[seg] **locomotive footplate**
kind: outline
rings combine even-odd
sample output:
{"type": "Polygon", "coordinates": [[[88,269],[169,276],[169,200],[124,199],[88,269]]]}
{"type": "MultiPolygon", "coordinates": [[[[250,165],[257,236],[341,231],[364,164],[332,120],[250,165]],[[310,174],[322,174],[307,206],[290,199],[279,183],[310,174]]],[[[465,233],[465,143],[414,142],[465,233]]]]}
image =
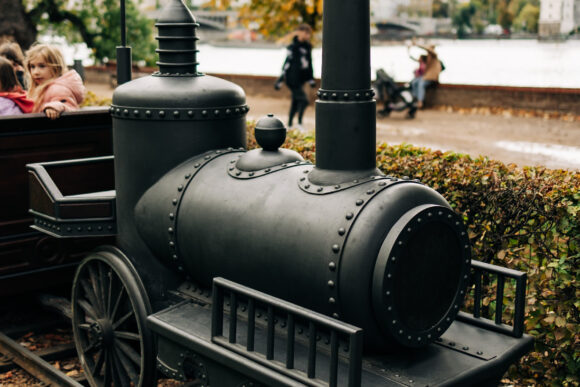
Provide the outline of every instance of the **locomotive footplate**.
{"type": "Polygon", "coordinates": [[[248,385],[248,380],[257,385],[304,385],[399,386],[482,385],[498,381],[511,363],[528,351],[532,344],[532,338],[527,335],[517,338],[475,326],[467,322],[455,321],[444,335],[436,342],[424,348],[393,351],[389,354],[357,356],[353,339],[332,333],[333,329],[341,329],[361,338],[357,328],[226,280],[214,278],[213,304],[188,300],[148,317],[148,326],[158,334],[158,369],[169,377],[183,380],[196,379],[206,385],[223,386],[248,385]],[[242,289],[241,293],[222,291],[215,283],[231,286],[235,291],[242,289]],[[232,304],[237,312],[235,319],[231,318],[232,304]],[[327,322],[330,327],[329,331],[318,324],[327,322]],[[296,312],[296,319],[287,317],[296,312]],[[249,301],[253,294],[257,295],[254,301],[249,301]],[[289,305],[288,310],[279,308],[289,305]]]}

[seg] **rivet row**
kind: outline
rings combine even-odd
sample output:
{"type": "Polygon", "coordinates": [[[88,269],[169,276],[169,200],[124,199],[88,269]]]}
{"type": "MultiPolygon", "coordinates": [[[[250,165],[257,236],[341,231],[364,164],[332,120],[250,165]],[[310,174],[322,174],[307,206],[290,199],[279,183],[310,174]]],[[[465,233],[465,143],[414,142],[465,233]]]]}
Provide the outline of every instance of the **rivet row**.
{"type": "Polygon", "coordinates": [[[375,95],[374,89],[352,90],[329,90],[319,89],[317,92],[317,96],[322,100],[346,101],[353,100],[358,101],[363,100],[367,100],[369,101],[373,99],[375,95]]]}
{"type": "Polygon", "coordinates": [[[241,106],[209,109],[205,108],[187,109],[175,109],[167,111],[166,109],[141,108],[135,107],[121,107],[113,105],[110,108],[110,114],[114,117],[133,119],[156,119],[179,120],[203,120],[225,118],[244,115],[249,111],[249,107],[246,105],[241,106]]]}

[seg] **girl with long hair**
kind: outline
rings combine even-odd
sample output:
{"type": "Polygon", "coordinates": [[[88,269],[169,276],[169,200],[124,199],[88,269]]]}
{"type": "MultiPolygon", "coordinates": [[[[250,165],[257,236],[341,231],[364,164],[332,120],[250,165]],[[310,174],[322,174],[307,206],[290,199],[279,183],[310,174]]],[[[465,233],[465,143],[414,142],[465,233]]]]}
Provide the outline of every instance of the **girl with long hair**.
{"type": "Polygon", "coordinates": [[[42,44],[37,44],[27,51],[26,56],[26,66],[29,86],[29,95],[35,102],[34,108],[33,112],[44,112],[49,118],[54,119],[58,118],[63,111],[68,111],[77,110],[84,98],[85,90],[81,77],[75,70],[68,70],[61,52],[58,48],[50,45],[42,44]]]}
{"type": "Polygon", "coordinates": [[[20,115],[24,113],[30,113],[33,108],[34,102],[26,97],[26,93],[22,90],[13,67],[10,61],[4,57],[0,57],[0,116],[16,115],[20,115]]]}

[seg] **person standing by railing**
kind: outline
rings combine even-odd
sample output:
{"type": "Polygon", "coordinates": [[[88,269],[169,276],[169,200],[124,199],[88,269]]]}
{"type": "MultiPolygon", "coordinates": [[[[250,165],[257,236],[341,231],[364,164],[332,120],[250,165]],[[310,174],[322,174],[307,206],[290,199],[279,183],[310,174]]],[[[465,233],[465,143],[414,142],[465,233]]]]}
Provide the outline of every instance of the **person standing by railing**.
{"type": "Polygon", "coordinates": [[[424,101],[426,88],[430,86],[438,83],[439,74],[442,70],[442,64],[437,55],[434,45],[421,45],[417,44],[414,38],[411,45],[424,49],[427,53],[426,55],[425,66],[423,74],[415,77],[411,82],[411,92],[417,101],[417,108],[422,108],[424,101]]]}

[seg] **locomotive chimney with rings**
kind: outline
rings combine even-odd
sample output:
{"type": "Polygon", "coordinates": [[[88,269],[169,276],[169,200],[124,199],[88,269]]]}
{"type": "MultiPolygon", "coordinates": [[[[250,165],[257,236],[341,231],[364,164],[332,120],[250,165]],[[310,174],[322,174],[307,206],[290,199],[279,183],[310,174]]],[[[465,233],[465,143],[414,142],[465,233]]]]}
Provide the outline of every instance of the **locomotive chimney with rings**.
{"type": "MultiPolygon", "coordinates": [[[[182,0],[169,0],[157,21],[159,48],[158,71],[149,76],[133,80],[118,87],[114,92],[112,105],[115,170],[116,202],[118,234],[118,244],[132,256],[147,257],[150,253],[138,235],[134,225],[133,212],[136,203],[146,190],[171,169],[194,155],[212,149],[229,148],[244,148],[246,144],[246,114],[248,110],[244,92],[240,87],[230,82],[198,72],[196,30],[199,25],[182,0]]],[[[158,271],[162,268],[154,268],[143,272],[149,273],[158,271]]],[[[154,259],[140,259],[139,262],[154,262],[154,259]]],[[[153,280],[152,284],[160,282],[153,280]]]]}

